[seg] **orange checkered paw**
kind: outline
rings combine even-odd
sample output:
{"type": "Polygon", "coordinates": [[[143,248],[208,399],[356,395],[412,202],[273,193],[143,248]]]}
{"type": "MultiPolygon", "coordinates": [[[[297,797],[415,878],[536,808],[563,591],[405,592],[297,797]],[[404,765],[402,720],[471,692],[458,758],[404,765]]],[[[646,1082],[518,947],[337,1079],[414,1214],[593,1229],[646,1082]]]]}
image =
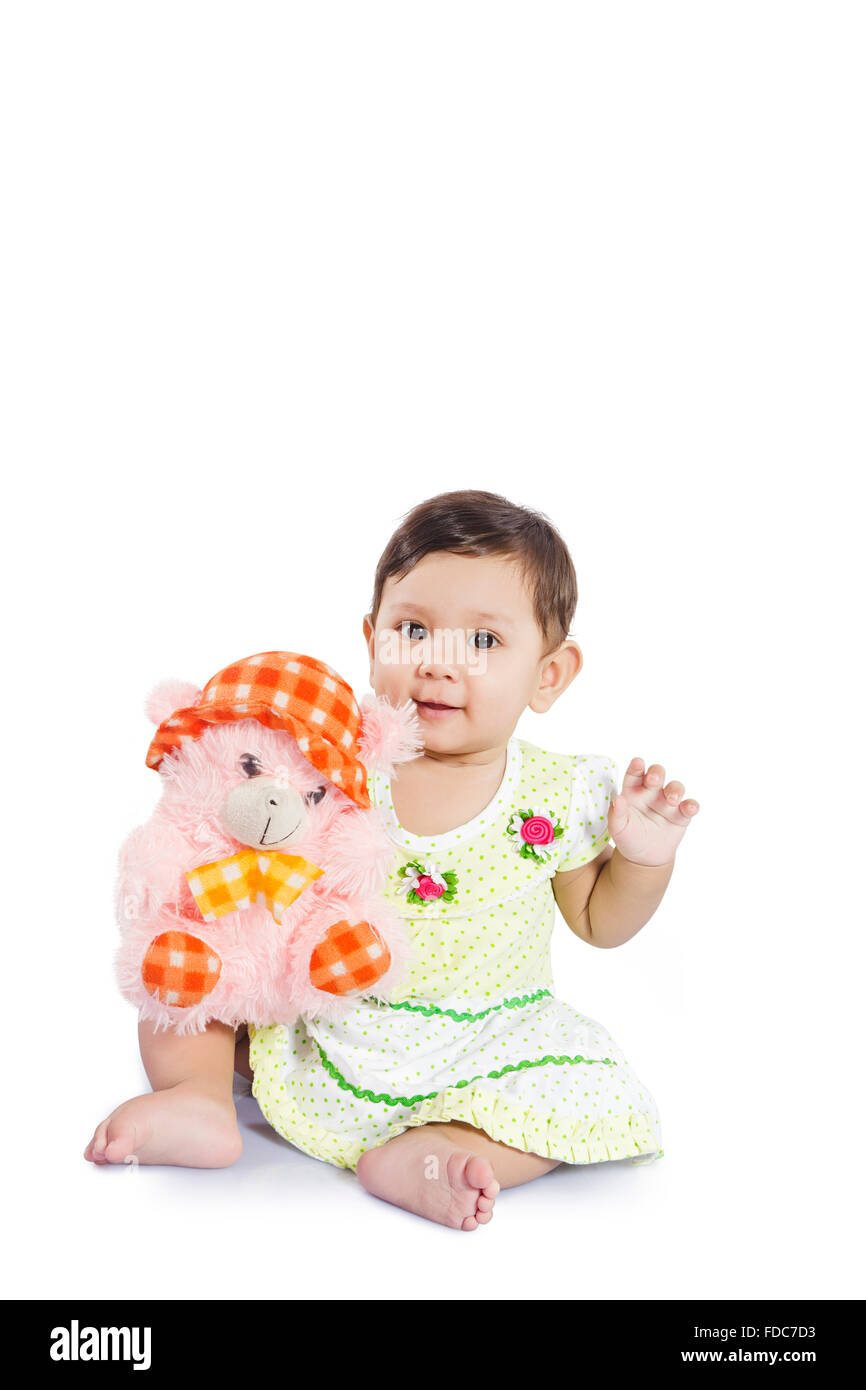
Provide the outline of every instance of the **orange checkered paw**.
{"type": "Polygon", "coordinates": [[[332,925],[313,951],[310,964],[310,979],[315,988],[341,996],[364,992],[370,988],[386,973],[391,963],[390,951],[373,926],[366,921],[351,924],[345,919],[332,925]]]}
{"type": "Polygon", "coordinates": [[[152,940],[143,959],[141,974],[145,989],[163,1004],[181,1008],[191,1007],[201,1002],[214,988],[219,980],[222,964],[219,957],[208,944],[191,934],[176,930],[163,933],[152,940]]]}

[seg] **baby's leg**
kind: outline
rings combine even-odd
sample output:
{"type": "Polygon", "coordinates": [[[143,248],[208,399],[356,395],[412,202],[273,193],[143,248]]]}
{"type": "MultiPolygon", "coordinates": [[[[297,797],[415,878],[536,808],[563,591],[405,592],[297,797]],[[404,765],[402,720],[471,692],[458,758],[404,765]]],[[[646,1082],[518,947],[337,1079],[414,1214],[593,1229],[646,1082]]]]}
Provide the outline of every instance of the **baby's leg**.
{"type": "Polygon", "coordinates": [[[463,1230],[472,1230],[491,1221],[495,1198],[501,1188],[519,1185],[549,1172],[560,1161],[520,1150],[491,1139],[483,1131],[462,1122],[445,1122],[434,1122],[409,1129],[380,1147],[365,1151],[355,1168],[362,1185],[374,1195],[434,1221],[463,1230]]]}
{"type": "Polygon", "coordinates": [[[236,1041],[234,1067],[235,1071],[249,1081],[254,1081],[254,1074],[251,1068],[249,1060],[250,1039],[246,1026],[242,1025],[238,1030],[236,1041]]]}
{"type": "Polygon", "coordinates": [[[214,1021],[201,1033],[181,1037],[171,1031],[155,1033],[152,1022],[139,1023],[139,1041],[141,1057],[154,1092],[126,1101],[98,1126],[83,1156],[96,1164],[121,1163],[132,1154],[144,1164],[166,1164],[207,1168],[229,1166],[240,1156],[242,1145],[232,1094],[236,1035],[235,1029],[214,1021]]]}

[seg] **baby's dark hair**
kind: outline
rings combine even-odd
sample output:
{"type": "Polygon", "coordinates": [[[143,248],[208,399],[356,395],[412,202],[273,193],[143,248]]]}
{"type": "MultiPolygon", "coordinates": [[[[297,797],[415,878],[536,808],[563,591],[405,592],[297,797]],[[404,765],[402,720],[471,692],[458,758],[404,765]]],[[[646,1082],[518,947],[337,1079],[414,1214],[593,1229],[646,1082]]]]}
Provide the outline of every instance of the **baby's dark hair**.
{"type": "Polygon", "coordinates": [[[568,548],[556,528],[542,513],[511,503],[501,495],[479,490],[458,490],[439,494],[413,507],[391,537],[377,565],[370,611],[374,628],[386,579],[403,577],[428,554],[445,551],[456,554],[477,556],[494,555],[511,557],[519,567],[533,603],[536,621],[544,637],[544,656],[550,654],[568,636],[578,600],[576,573],[568,548]]]}

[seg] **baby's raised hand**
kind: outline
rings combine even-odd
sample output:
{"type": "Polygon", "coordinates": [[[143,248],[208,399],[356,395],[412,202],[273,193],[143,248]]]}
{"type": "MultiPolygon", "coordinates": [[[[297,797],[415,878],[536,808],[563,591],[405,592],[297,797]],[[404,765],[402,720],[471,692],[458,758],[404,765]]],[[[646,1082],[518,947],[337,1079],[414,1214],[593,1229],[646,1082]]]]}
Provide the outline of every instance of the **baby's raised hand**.
{"type": "Polygon", "coordinates": [[[631,760],[624,777],[622,792],[613,797],[608,814],[608,831],[623,857],[633,862],[649,866],[662,866],[671,863],[690,820],[698,813],[699,805],[694,799],[682,800],[685,788],[681,782],[673,781],[664,786],[665,769],[656,763],[644,771],[643,759],[636,757],[631,760]]]}

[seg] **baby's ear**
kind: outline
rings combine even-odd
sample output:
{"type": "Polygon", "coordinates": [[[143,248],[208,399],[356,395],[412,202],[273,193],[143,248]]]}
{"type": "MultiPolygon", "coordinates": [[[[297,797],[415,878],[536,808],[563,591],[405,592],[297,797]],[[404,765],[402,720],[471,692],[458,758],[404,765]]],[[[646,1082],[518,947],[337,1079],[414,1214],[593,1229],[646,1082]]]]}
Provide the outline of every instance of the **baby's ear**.
{"type": "Polygon", "coordinates": [[[359,741],[359,756],[368,771],[378,771],[388,775],[392,774],[396,765],[413,760],[423,751],[424,741],[414,702],[410,700],[399,706],[392,705],[386,697],[377,697],[371,693],[361,698],[362,729],[359,741]]]}
{"type": "Polygon", "coordinates": [[[154,687],[145,700],[145,711],[148,717],[155,725],[159,725],[178,710],[198,703],[202,692],[193,684],[175,680],[167,680],[154,687]]]}

